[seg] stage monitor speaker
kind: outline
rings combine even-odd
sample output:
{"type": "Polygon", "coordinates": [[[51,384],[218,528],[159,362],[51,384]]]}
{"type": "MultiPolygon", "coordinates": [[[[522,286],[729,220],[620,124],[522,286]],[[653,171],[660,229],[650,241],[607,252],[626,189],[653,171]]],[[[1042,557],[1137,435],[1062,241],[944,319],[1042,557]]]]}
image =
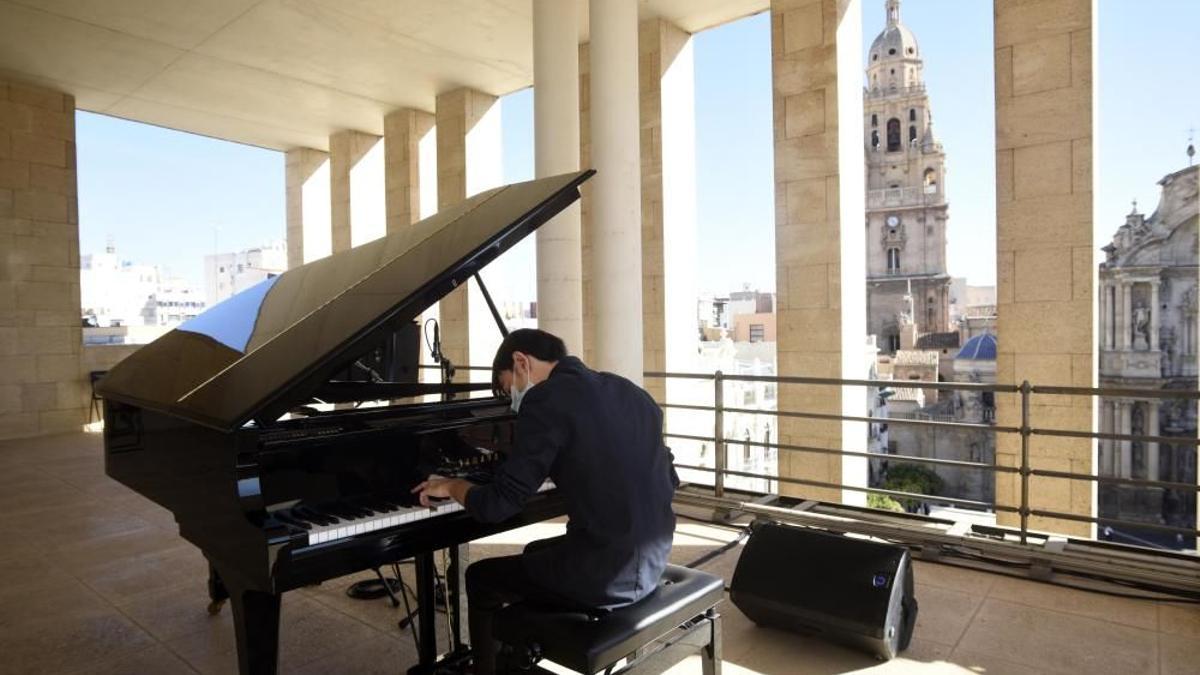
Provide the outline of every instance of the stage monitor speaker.
{"type": "Polygon", "coordinates": [[[883,659],[890,659],[909,645],[918,607],[914,596],[911,558],[906,548],[797,526],[757,522],[737,564],[730,590],[732,602],[756,624],[816,635],[871,652],[883,659]]]}

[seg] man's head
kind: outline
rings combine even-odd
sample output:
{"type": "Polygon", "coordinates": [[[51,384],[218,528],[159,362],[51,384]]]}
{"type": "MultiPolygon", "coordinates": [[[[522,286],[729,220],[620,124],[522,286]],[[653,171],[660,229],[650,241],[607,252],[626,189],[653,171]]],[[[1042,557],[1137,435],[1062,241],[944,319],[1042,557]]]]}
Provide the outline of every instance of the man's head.
{"type": "Polygon", "coordinates": [[[492,373],[493,390],[499,395],[509,396],[514,386],[521,390],[545,380],[559,360],[568,355],[563,341],[553,334],[537,329],[519,329],[512,332],[506,337],[497,351],[493,362],[492,373]]]}

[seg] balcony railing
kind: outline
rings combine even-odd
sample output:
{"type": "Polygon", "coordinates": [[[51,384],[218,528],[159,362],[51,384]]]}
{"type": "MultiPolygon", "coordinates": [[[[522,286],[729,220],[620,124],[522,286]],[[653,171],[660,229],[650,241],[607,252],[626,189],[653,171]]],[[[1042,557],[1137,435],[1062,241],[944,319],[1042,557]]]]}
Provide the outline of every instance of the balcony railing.
{"type": "Polygon", "coordinates": [[[1187,553],[1089,540],[1064,539],[1051,533],[1031,531],[1028,519],[1035,517],[1176,534],[1191,538],[1200,536],[1198,529],[1035,508],[1031,499],[1034,479],[1086,481],[1099,485],[1136,486],[1184,491],[1195,498],[1200,489],[1197,484],[1064,471],[1036,465],[1029,451],[1032,437],[1125,440],[1189,447],[1195,453],[1200,442],[1196,437],[1172,437],[1103,433],[1036,427],[1032,418],[1031,398],[1036,395],[1073,396],[1130,396],[1165,399],[1200,400],[1200,391],[1067,387],[1034,385],[1026,381],[1019,385],[728,375],[718,372],[713,374],[645,372],[646,379],[711,380],[714,406],[661,402],[663,409],[699,411],[713,414],[713,435],[665,433],[665,437],[714,444],[713,466],[676,463],[678,469],[713,474],[712,492],[680,491],[677,501],[729,513],[741,513],[879,537],[934,551],[966,546],[1014,564],[1027,565],[1032,576],[1053,574],[1096,575],[1119,582],[1140,584],[1168,592],[1200,597],[1200,557],[1187,553]],[[952,391],[1016,394],[1020,410],[1020,426],[995,425],[994,413],[983,423],[957,422],[944,419],[907,419],[893,415],[885,418],[785,410],[764,411],[724,405],[724,387],[729,382],[768,382],[780,385],[846,386],[883,388],[916,387],[952,391]],[[726,437],[724,416],[732,413],[871,424],[905,425],[1017,435],[1020,439],[1020,454],[1017,466],[987,462],[844,450],[785,443],[773,443],[726,437]],[[728,445],[757,447],[776,452],[886,460],[1012,475],[1019,481],[1019,503],[986,502],[789,476],[731,470],[728,466],[728,445]],[[882,510],[808,501],[727,488],[730,478],[765,480],[772,485],[793,485],[881,495],[900,500],[915,500],[1018,515],[1017,529],[981,525],[936,527],[938,519],[902,514],[906,522],[896,523],[896,514],[882,510]]]}
{"type": "MultiPolygon", "coordinates": [[[[713,475],[712,485],[686,484],[676,493],[676,503],[711,509],[726,518],[747,515],[875,537],[908,545],[922,558],[1009,573],[1017,567],[1036,579],[1062,582],[1055,574],[1133,586],[1164,593],[1200,598],[1200,558],[1197,554],[1064,536],[1030,529],[1028,520],[1033,517],[1164,532],[1196,539],[1200,534],[1198,529],[1033,508],[1034,479],[1087,481],[1095,484],[1170,489],[1200,496],[1200,485],[1195,484],[1064,471],[1035,465],[1029,449],[1032,437],[1088,439],[1168,444],[1197,451],[1200,441],[1197,437],[1155,436],[1091,432],[1034,426],[1031,400],[1034,395],[1143,398],[1200,400],[1200,391],[1046,386],[1023,382],[1019,385],[744,375],[645,372],[645,379],[711,381],[713,405],[660,402],[662,409],[701,412],[713,415],[712,435],[684,434],[665,429],[664,438],[714,444],[712,465],[676,463],[676,468],[713,475]],[[767,410],[724,405],[724,386],[731,382],[874,388],[916,387],[946,391],[1016,394],[1021,418],[1018,426],[942,420],[860,416],[787,410],[767,410]],[[1021,439],[1017,466],[990,462],[865,452],[727,437],[724,422],[727,414],[912,426],[1016,435],[1021,439]],[[777,456],[793,453],[894,461],[1012,475],[1019,481],[1019,500],[1014,504],[926,494],[729,468],[730,446],[761,448],[777,456]],[[893,512],[727,487],[728,479],[749,479],[759,486],[795,485],[878,495],[1018,515],[1018,528],[962,523],[945,518],[893,512]]],[[[486,367],[458,367],[460,371],[491,371],[486,367]]]]}

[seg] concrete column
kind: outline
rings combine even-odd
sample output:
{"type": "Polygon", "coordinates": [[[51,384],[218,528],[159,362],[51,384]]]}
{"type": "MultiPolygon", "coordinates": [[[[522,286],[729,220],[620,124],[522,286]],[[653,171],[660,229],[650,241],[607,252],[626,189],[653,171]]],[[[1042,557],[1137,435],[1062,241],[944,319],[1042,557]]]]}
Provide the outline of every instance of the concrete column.
{"type": "Polygon", "coordinates": [[[87,416],[89,392],[81,363],[82,344],[74,98],[62,92],[0,78],[0,439],[80,430],[87,416]]]}
{"type": "Polygon", "coordinates": [[[309,148],[297,148],[287,151],[285,169],[288,267],[293,268],[331,253],[329,153],[309,148]]]}
{"type": "MultiPolygon", "coordinates": [[[[581,237],[581,285],[582,295],[583,353],[585,362],[595,365],[596,326],[594,293],[594,276],[592,256],[592,180],[582,186],[580,203],[581,237]]],[[[591,160],[590,87],[590,46],[585,44],[579,46],[579,100],[580,122],[580,166],[593,167],[591,160]]]]}
{"type": "MultiPolygon", "coordinates": [[[[1120,441],[1120,477],[1129,478],[1133,477],[1133,470],[1132,441],[1126,439],[1120,441]]],[[[1131,431],[1132,403],[1123,399],[1117,403],[1119,416],[1119,433],[1129,435],[1131,431]]]]}
{"type": "MultiPolygon", "coordinates": [[[[771,3],[774,112],[778,368],[781,375],[861,379],[869,374],[865,342],[864,171],[859,122],[862,118],[861,4],[856,0],[776,0],[771,3]]],[[[864,424],[825,420],[781,418],[778,423],[780,443],[864,452],[867,435],[864,424]]],[[[783,385],[777,395],[780,410],[865,416],[867,395],[861,387],[783,385]]],[[[780,452],[779,475],[834,484],[866,485],[866,462],[832,455],[780,452]]],[[[782,483],[779,489],[786,494],[858,504],[866,503],[863,493],[782,483]]]]}
{"type": "Polygon", "coordinates": [[[1121,330],[1120,347],[1123,351],[1129,351],[1132,347],[1132,282],[1125,280],[1121,280],[1121,307],[1120,311],[1121,317],[1120,326],[1121,330]]]}
{"type": "Polygon", "coordinates": [[[642,276],[640,199],[637,0],[608,0],[589,3],[590,32],[591,100],[596,108],[590,118],[592,165],[597,171],[591,190],[593,217],[591,237],[596,340],[594,365],[599,369],[613,372],[640,384],[643,380],[642,276]]]}
{"type": "MultiPolygon", "coordinates": [[[[698,335],[695,326],[696,278],[695,159],[695,119],[694,64],[691,35],[661,19],[650,19],[639,25],[639,38],[642,289],[642,313],[644,370],[649,371],[693,372],[696,366],[698,335]]],[[[646,381],[644,386],[658,401],[675,400],[694,383],[654,378],[646,381]]]]}
{"type": "MultiPolygon", "coordinates": [[[[474,194],[499,184],[501,168],[499,110],[496,97],[466,88],[462,88],[437,96],[435,113],[437,148],[437,195],[439,210],[453,205],[474,194]]],[[[472,296],[478,292],[473,281],[449,294],[439,304],[442,350],[455,365],[490,365],[493,354],[488,352],[488,346],[499,342],[482,300],[473,301],[472,296]],[[475,337],[470,330],[472,317],[478,315],[488,323],[486,336],[481,332],[475,337]]]]}
{"type": "Polygon", "coordinates": [[[1150,327],[1149,350],[1154,351],[1159,350],[1160,323],[1161,319],[1160,314],[1160,280],[1156,278],[1150,280],[1151,292],[1150,323],[1150,327]]]}
{"type": "MultiPolygon", "coordinates": [[[[578,0],[534,0],[534,58],[535,174],[542,177],[578,170],[580,166],[579,64],[579,46],[577,40],[579,5],[578,0]]],[[[572,354],[583,355],[582,292],[582,258],[580,206],[577,202],[537,230],[537,303],[539,327],[561,337],[572,354]]]]}
{"type": "MultiPolygon", "coordinates": [[[[390,234],[402,231],[412,224],[436,212],[436,167],[431,166],[436,153],[434,133],[434,116],[426,112],[410,109],[400,109],[387,114],[384,119],[384,185],[386,233],[390,234]]],[[[419,374],[422,381],[440,381],[440,372],[432,369],[422,369],[419,374]]],[[[420,346],[420,364],[433,364],[426,341],[422,339],[420,346]]],[[[436,305],[417,319],[423,325],[427,318],[438,318],[436,305]]]]}
{"type": "MultiPolygon", "coordinates": [[[[1029,0],[994,3],[997,170],[998,333],[1003,336],[997,359],[997,381],[1088,387],[1096,386],[1094,322],[1095,263],[1092,230],[1093,62],[1091,0],[1029,0]]],[[[1095,513],[1095,489],[1090,481],[1032,480],[1031,507],[1089,516],[1095,513]]],[[[1033,438],[1029,449],[1033,466],[1090,475],[1094,450],[1091,439],[1033,438]]],[[[1090,432],[1095,427],[1092,397],[1034,396],[1031,412],[1034,420],[1052,419],[1056,428],[1090,432]]],[[[1033,517],[1029,528],[1087,537],[1095,530],[1089,523],[1033,517]]],[[[1019,504],[1019,482],[1013,474],[997,474],[997,500],[1010,507],[1019,504]]],[[[1003,395],[998,400],[998,425],[1019,425],[1020,403],[1017,395],[1003,395]]],[[[1019,462],[1020,442],[1016,436],[997,438],[997,461],[1012,467],[1019,462]]],[[[996,517],[1001,525],[1017,525],[1018,515],[1001,512],[996,517]]]]}
{"type": "MultiPolygon", "coordinates": [[[[426,112],[410,109],[399,109],[384,117],[384,165],[386,230],[388,234],[400,231],[424,217],[421,195],[421,144],[434,129],[434,116],[426,112]]],[[[436,213],[436,204],[428,204],[430,211],[436,213]]]]}
{"type": "Polygon", "coordinates": [[[331,135],[329,141],[331,224],[331,249],[336,253],[382,235],[386,229],[383,220],[384,207],[382,161],[376,166],[367,166],[368,156],[383,157],[374,155],[381,137],[352,130],[342,130],[331,135]],[[365,238],[358,233],[371,231],[374,236],[365,238]],[[370,173],[377,175],[365,175],[367,169],[376,169],[370,173]]]}
{"type": "MultiPolygon", "coordinates": [[[[1160,401],[1156,399],[1149,399],[1145,402],[1147,422],[1146,434],[1152,436],[1159,436],[1159,409],[1160,401]]],[[[1151,480],[1159,480],[1159,443],[1149,441],[1146,445],[1147,471],[1147,478],[1151,480]]]]}

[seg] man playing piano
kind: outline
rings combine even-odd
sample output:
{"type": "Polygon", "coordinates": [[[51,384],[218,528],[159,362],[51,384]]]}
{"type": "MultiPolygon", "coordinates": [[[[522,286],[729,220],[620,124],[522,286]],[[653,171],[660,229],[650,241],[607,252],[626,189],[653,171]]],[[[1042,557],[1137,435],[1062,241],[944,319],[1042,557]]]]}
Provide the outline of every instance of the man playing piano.
{"type": "Polygon", "coordinates": [[[491,622],[493,613],[508,603],[526,599],[540,604],[586,609],[612,609],[636,602],[655,588],[669,557],[675,522],[670,500],[678,483],[669,451],[662,442],[662,413],[649,394],[625,378],[587,368],[577,357],[568,356],[562,339],[539,329],[520,329],[506,336],[493,361],[493,384],[497,393],[508,397],[517,416],[514,448],[495,472],[493,482],[481,486],[461,479],[432,478],[414,488],[424,505],[431,499],[453,498],[480,522],[499,522],[515,515],[548,477],[565,497],[569,519],[565,536],[530,543],[521,555],[483,559],[469,566],[466,575],[469,606],[469,624],[476,673],[494,673],[496,649],[491,622]]]}

